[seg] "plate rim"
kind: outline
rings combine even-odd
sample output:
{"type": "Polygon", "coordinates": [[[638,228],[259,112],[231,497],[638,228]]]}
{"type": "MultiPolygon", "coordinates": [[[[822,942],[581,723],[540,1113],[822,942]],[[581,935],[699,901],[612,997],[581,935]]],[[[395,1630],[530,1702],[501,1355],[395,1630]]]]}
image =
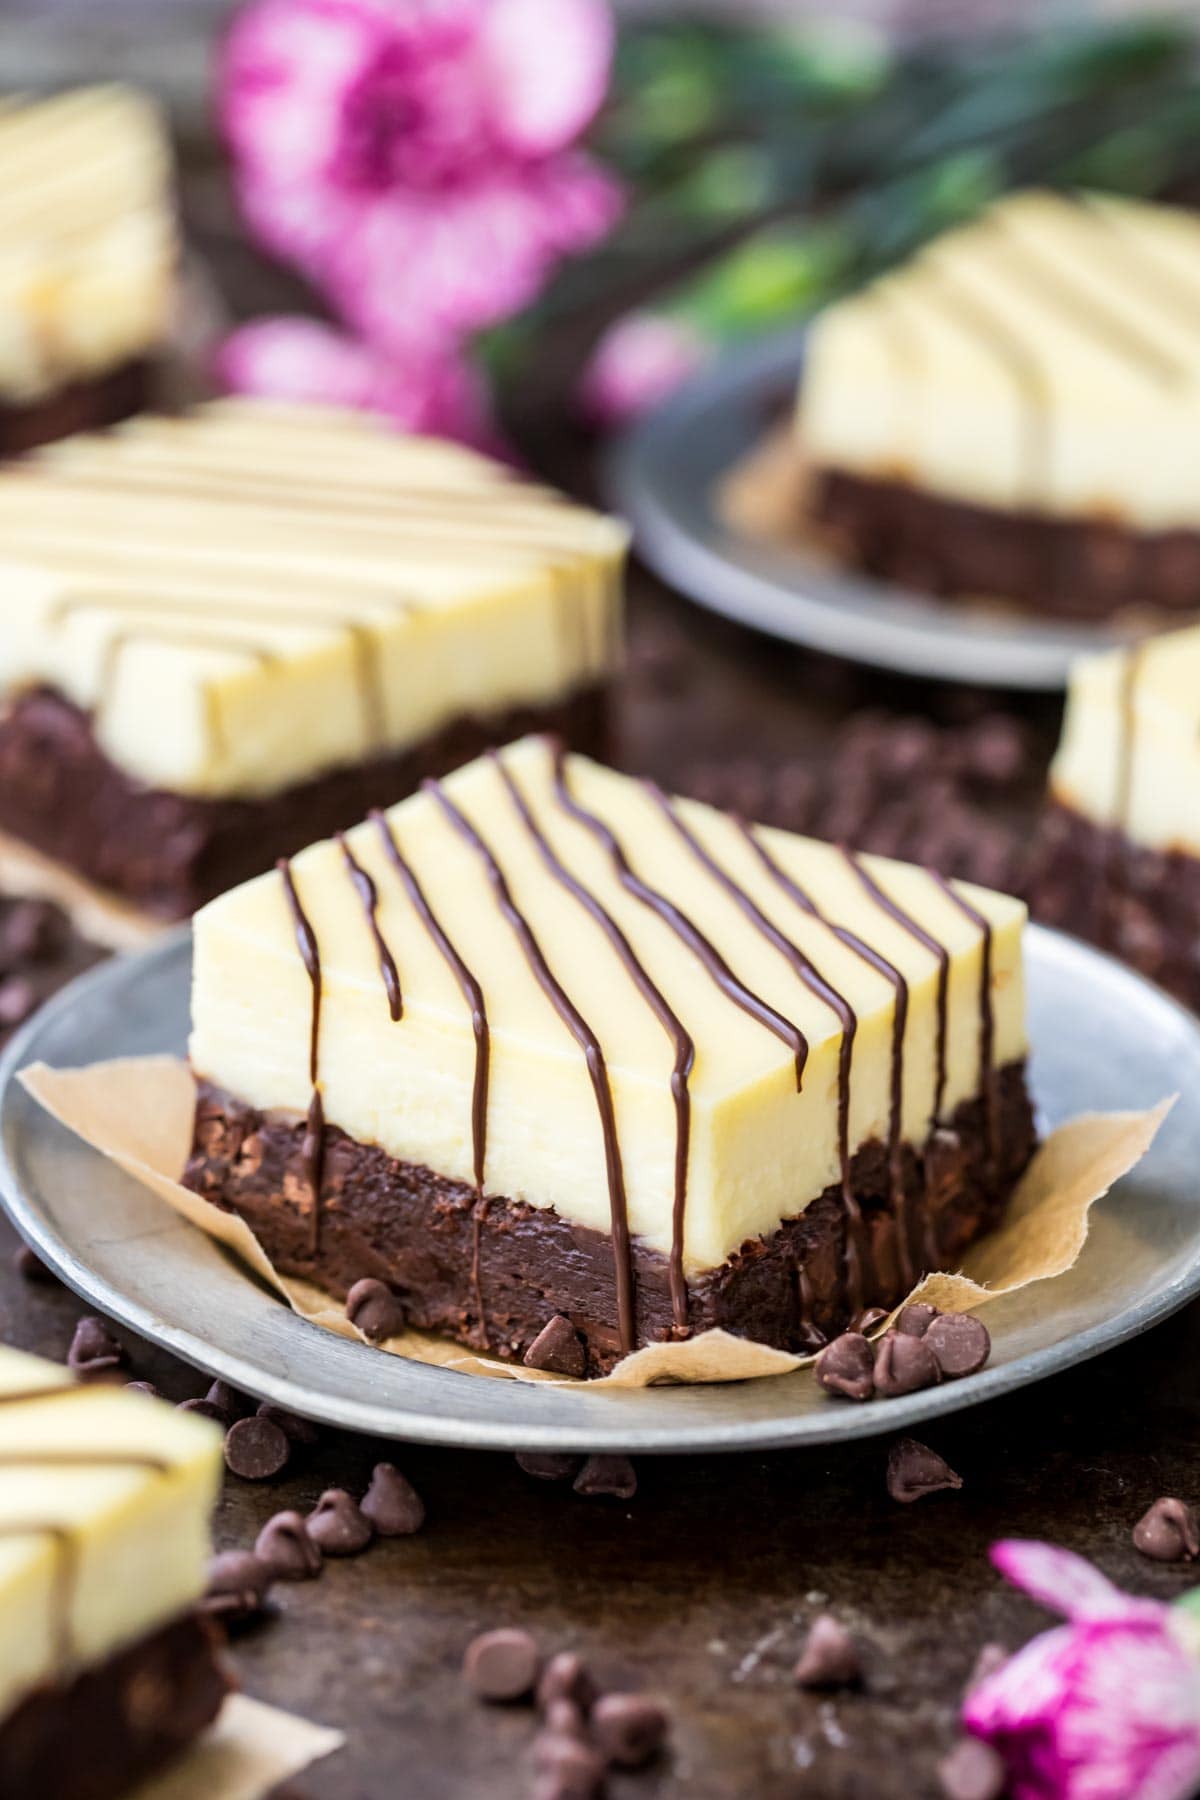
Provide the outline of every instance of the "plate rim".
{"type": "MultiPolygon", "coordinates": [[[[187,923],[140,950],[109,959],[64,986],[15,1035],[0,1057],[0,1202],[21,1236],[69,1289],[122,1325],[216,1379],[332,1426],[375,1436],[448,1447],[491,1450],[629,1451],[636,1454],[728,1454],[831,1444],[887,1435],[1000,1397],[1113,1349],[1166,1319],[1200,1294],[1200,1229],[1188,1264],[1167,1286],[1092,1327],[963,1380],[903,1397],[852,1407],[828,1406],[813,1414],[714,1424],[685,1418],[676,1426],[640,1430],[625,1417],[609,1427],[590,1421],[573,1430],[556,1423],[450,1418],[428,1411],[323,1399],[301,1382],[280,1376],[157,1316],[150,1307],[92,1272],[42,1215],[37,1197],[24,1194],[15,1165],[12,1140],[21,1127],[20,1108],[36,1109],[45,1127],[80,1145],[76,1135],[45,1112],[17,1081],[19,1070],[38,1058],[39,1039],[80,1001],[105,988],[120,989],[152,964],[168,962],[187,950],[191,927],[187,923]]],[[[1176,1018],[1200,1048],[1200,1018],[1149,981],[1085,942],[1033,923],[1027,929],[1031,943],[1076,960],[1082,971],[1099,961],[1176,1018]]],[[[431,1365],[411,1364],[443,1382],[486,1379],[431,1365]]],[[[278,1302],[282,1317],[299,1329],[320,1331],[278,1302]]],[[[590,1403],[618,1393],[628,1401],[633,1390],[591,1390],[590,1403]]],[[[370,1350],[333,1337],[329,1343],[359,1354],[370,1350]]],[[[539,1387],[526,1383],[520,1393],[534,1397],[539,1387]]],[[[84,1144],[86,1156],[103,1154],[84,1144]]]]}

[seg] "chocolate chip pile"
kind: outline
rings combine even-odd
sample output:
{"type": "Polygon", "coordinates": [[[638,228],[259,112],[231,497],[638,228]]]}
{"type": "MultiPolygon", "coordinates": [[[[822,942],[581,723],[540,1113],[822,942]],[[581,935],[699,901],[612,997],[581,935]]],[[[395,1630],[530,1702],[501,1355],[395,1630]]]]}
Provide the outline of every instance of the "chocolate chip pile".
{"type": "Polygon", "coordinates": [[[0,1044],[31,1016],[38,1005],[69,979],[98,961],[104,953],[75,936],[63,910],[50,902],[38,899],[0,897],[0,1044]]]}
{"type": "Polygon", "coordinates": [[[990,1337],[984,1324],[972,1313],[943,1313],[927,1303],[912,1302],[900,1312],[895,1327],[873,1343],[859,1330],[846,1331],[829,1343],[815,1360],[816,1380],[828,1391],[857,1401],[904,1396],[944,1381],[962,1378],[981,1370],[990,1357],[990,1337]]]}
{"type": "Polygon", "coordinates": [[[575,1492],[585,1497],[609,1497],[630,1500],[637,1492],[637,1475],[631,1460],[624,1455],[595,1455],[585,1458],[568,1454],[527,1452],[517,1454],[515,1460],[524,1473],[535,1479],[550,1482],[571,1481],[575,1492]]]}
{"type": "Polygon", "coordinates": [[[529,1750],[534,1773],[533,1800],[599,1800],[610,1770],[640,1770],[660,1753],[666,1738],[669,1721],[665,1708],[655,1700],[638,1694],[601,1691],[581,1658],[573,1652],[559,1652],[544,1662],[536,1640],[527,1630],[503,1626],[480,1634],[467,1647],[463,1661],[463,1677],[476,1697],[490,1703],[516,1703],[535,1700],[540,1726],[529,1750]]]}

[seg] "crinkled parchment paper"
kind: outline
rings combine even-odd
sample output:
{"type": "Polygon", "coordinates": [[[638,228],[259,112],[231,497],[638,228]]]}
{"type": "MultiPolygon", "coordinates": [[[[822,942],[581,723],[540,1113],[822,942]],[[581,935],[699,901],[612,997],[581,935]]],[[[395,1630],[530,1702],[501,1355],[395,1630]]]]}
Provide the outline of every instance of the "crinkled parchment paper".
{"type": "MultiPolygon", "coordinates": [[[[53,1069],[41,1063],[22,1071],[21,1082],[49,1112],[167,1202],[177,1212],[230,1249],[305,1318],[344,1337],[361,1337],[335,1298],[309,1284],[278,1275],[246,1225],[179,1184],[191,1144],[195,1093],[192,1075],[183,1061],[162,1056],[111,1061],[77,1069],[53,1069]]],[[[1010,1203],[1003,1225],[968,1252],[962,1272],[928,1276],[912,1294],[949,1311],[974,1310],[987,1301],[1071,1269],[1086,1240],[1090,1206],[1145,1155],[1173,1102],[1170,1098],[1149,1111],[1083,1115],[1055,1130],[1041,1145],[1010,1203]]],[[[715,1329],[680,1344],[649,1344],[624,1359],[610,1375],[590,1386],[642,1387],[653,1383],[731,1381],[792,1371],[811,1361],[715,1329]]],[[[475,1354],[432,1334],[409,1330],[380,1346],[389,1352],[467,1372],[530,1381],[563,1379],[475,1354]]]]}

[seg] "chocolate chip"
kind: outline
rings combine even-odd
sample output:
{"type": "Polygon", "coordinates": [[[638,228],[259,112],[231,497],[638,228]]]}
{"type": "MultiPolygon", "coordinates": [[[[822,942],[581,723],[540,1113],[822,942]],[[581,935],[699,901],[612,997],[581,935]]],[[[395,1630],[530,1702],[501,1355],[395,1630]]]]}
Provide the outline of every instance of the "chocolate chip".
{"type": "Polygon", "coordinates": [[[587,1354],[583,1339],[567,1318],[556,1314],[541,1330],[525,1352],[523,1361],[526,1366],[571,1377],[582,1377],[586,1374],[587,1354]]]}
{"type": "Polygon", "coordinates": [[[480,1698],[490,1701],[515,1701],[526,1697],[532,1692],[539,1673],[540,1657],[536,1643],[530,1632],[517,1628],[498,1628],[479,1635],[468,1645],[463,1662],[463,1674],[472,1691],[480,1698]]]}
{"type": "Polygon", "coordinates": [[[651,1759],[662,1746],[668,1728],[668,1716],[663,1707],[652,1700],[639,1695],[614,1693],[602,1696],[596,1703],[591,1714],[590,1729],[596,1745],[609,1762],[623,1768],[639,1768],[651,1759]]]}
{"type": "Polygon", "coordinates": [[[604,1762],[595,1750],[571,1735],[543,1731],[536,1737],[531,1748],[531,1755],[538,1773],[538,1779],[533,1792],[535,1800],[592,1800],[602,1791],[606,1769],[604,1762]]]}
{"type": "Polygon", "coordinates": [[[379,1343],[397,1335],[404,1329],[406,1318],[404,1306],[395,1291],[378,1279],[366,1277],[354,1283],[348,1292],[345,1304],[345,1315],[371,1343],[379,1343]]]}
{"type": "Polygon", "coordinates": [[[147,1381],[136,1380],[123,1383],[125,1391],[136,1392],[152,1398],[161,1398],[160,1390],[153,1384],[147,1381]]]}
{"type": "Polygon", "coordinates": [[[13,1254],[13,1265],[16,1271],[23,1279],[32,1283],[51,1286],[58,1285],[57,1277],[40,1259],[29,1245],[20,1244],[13,1254]]]}
{"type": "Polygon", "coordinates": [[[393,1537],[414,1534],[425,1522],[425,1508],[420,1496],[401,1472],[388,1462],[375,1465],[368,1489],[361,1503],[361,1510],[380,1537],[393,1537]]]}
{"type": "Polygon", "coordinates": [[[875,1349],[874,1384],[876,1394],[884,1398],[899,1397],[935,1385],[940,1379],[939,1366],[925,1338],[889,1331],[879,1342],[875,1349]]]}
{"type": "Polygon", "coordinates": [[[290,1454],[289,1440],[278,1424],[271,1419],[256,1415],[233,1422],[226,1435],[224,1449],[225,1462],[231,1472],[247,1480],[257,1481],[269,1479],[281,1472],[288,1462],[290,1454]]]}
{"type": "Polygon", "coordinates": [[[0,922],[0,969],[7,973],[20,964],[46,962],[62,949],[66,935],[66,921],[64,915],[48,902],[30,899],[10,904],[0,922]]]}
{"type": "Polygon", "coordinates": [[[927,1303],[913,1302],[904,1307],[897,1318],[895,1329],[902,1334],[917,1338],[922,1338],[932,1322],[939,1316],[937,1308],[927,1303]]]}
{"type": "Polygon", "coordinates": [[[1011,1654],[1004,1645],[991,1641],[981,1647],[963,1692],[968,1696],[1007,1663],[1011,1654]]]}
{"type": "Polygon", "coordinates": [[[931,1323],[922,1340],[934,1355],[943,1376],[949,1380],[974,1374],[987,1363],[991,1348],[990,1336],[985,1325],[976,1316],[965,1313],[944,1313],[931,1323]]]}
{"type": "Polygon", "coordinates": [[[351,1495],[345,1489],[329,1489],[322,1494],[308,1518],[307,1526],[310,1537],[325,1556],[348,1556],[357,1554],[367,1548],[373,1536],[373,1527],[351,1495]]]}
{"type": "Polygon", "coordinates": [[[0,979],[0,1030],[12,1029],[24,1022],[34,1011],[38,1003],[37,992],[28,980],[17,976],[0,979]]]}
{"type": "Polygon", "coordinates": [[[309,1535],[305,1518],[297,1511],[289,1509],[273,1515],[260,1530],[255,1545],[255,1553],[276,1579],[291,1581],[312,1579],[320,1574],[323,1566],[320,1552],[309,1535]]]}
{"type": "Polygon", "coordinates": [[[938,1765],[939,1780],[945,1800],[1000,1800],[1007,1790],[1007,1769],[1002,1757],[991,1745],[977,1738],[965,1737],[938,1765]]]}
{"type": "Polygon", "coordinates": [[[865,1335],[871,1331],[887,1317],[886,1309],[879,1307],[871,1307],[863,1310],[853,1319],[848,1329],[852,1332],[865,1335]]]}
{"type": "Polygon", "coordinates": [[[548,1712],[551,1706],[562,1699],[574,1705],[585,1715],[590,1711],[596,1697],[597,1689],[592,1677],[581,1657],[576,1652],[564,1651],[555,1654],[546,1664],[537,1687],[537,1702],[540,1708],[548,1712]]]}
{"type": "Polygon", "coordinates": [[[818,1383],[829,1391],[860,1401],[868,1400],[874,1392],[874,1348],[861,1333],[845,1332],[828,1344],[817,1358],[814,1367],[818,1383]]]}
{"type": "Polygon", "coordinates": [[[257,1417],[269,1420],[278,1427],[294,1447],[313,1447],[319,1440],[319,1429],[314,1423],[272,1403],[264,1402],[257,1409],[257,1417]]]}
{"type": "Polygon", "coordinates": [[[637,1490],[637,1479],[633,1464],[628,1457],[620,1455],[595,1455],[587,1458],[573,1484],[575,1492],[585,1497],[610,1496],[621,1499],[633,1498],[637,1490]]]}
{"type": "Polygon", "coordinates": [[[846,1628],[829,1614],[820,1614],[810,1627],[799,1659],[794,1670],[794,1680],[800,1687],[813,1688],[849,1686],[860,1682],[862,1673],[861,1661],[853,1638],[846,1628]]]}
{"type": "Polygon", "coordinates": [[[574,1456],[553,1453],[521,1452],[516,1454],[515,1460],[523,1472],[535,1479],[546,1481],[563,1481],[573,1478],[581,1466],[581,1458],[574,1456]]]}
{"type": "Polygon", "coordinates": [[[588,1741],[587,1724],[583,1710],[573,1700],[563,1698],[555,1700],[544,1709],[544,1727],[547,1734],[574,1737],[584,1742],[588,1741]]]}
{"type": "Polygon", "coordinates": [[[104,1378],[124,1365],[127,1359],[123,1346],[114,1338],[100,1319],[85,1315],[76,1325],[67,1358],[68,1366],[85,1380],[104,1378]]]}
{"type": "Polygon", "coordinates": [[[893,1499],[905,1505],[927,1495],[944,1489],[962,1489],[962,1480],[938,1454],[917,1440],[903,1437],[892,1445],[888,1455],[887,1472],[887,1489],[893,1499]]]}
{"type": "Polygon", "coordinates": [[[234,1550],[215,1556],[209,1566],[207,1588],[202,1608],[212,1615],[231,1621],[248,1618],[260,1610],[272,1582],[272,1572],[253,1552],[234,1550]]]}
{"type": "Polygon", "coordinates": [[[207,1418],[226,1428],[230,1422],[227,1415],[207,1397],[189,1398],[178,1404],[177,1410],[191,1412],[207,1418]]]}
{"type": "Polygon", "coordinates": [[[1133,1528],[1132,1537],[1135,1547],[1144,1555],[1158,1561],[1172,1562],[1195,1559],[1200,1552],[1196,1515],[1192,1508],[1178,1498],[1162,1497],[1154,1502],[1133,1528]]]}
{"type": "Polygon", "coordinates": [[[254,1404],[244,1395],[224,1381],[219,1379],[213,1381],[205,1397],[207,1401],[218,1408],[230,1422],[248,1415],[254,1408],[254,1404]]]}

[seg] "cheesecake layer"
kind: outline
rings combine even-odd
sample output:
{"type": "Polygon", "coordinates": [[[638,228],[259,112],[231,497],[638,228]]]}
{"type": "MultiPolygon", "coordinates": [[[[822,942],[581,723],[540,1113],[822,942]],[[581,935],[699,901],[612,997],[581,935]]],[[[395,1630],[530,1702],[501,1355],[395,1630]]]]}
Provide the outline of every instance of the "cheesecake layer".
{"type": "Polygon", "coordinates": [[[0,571],[5,599],[0,648],[0,694],[7,699],[47,686],[89,715],[99,750],[135,784],[201,799],[261,799],[331,770],[400,754],[461,719],[547,706],[601,682],[618,658],[625,529],[458,446],[399,436],[360,414],[227,400],[177,418],[141,418],[104,435],[71,438],[0,474],[0,571]]]}
{"type": "Polygon", "coordinates": [[[165,123],[153,102],[131,89],[109,86],[78,89],[43,101],[12,97],[0,103],[0,404],[7,410],[32,412],[73,387],[89,383],[157,352],[169,333],[179,240],[173,204],[171,158],[165,123]]]}
{"type": "Polygon", "coordinates": [[[1001,201],[975,221],[940,237],[905,264],[818,317],[807,349],[799,423],[807,456],[817,470],[907,487],[973,508],[1119,525],[1136,533],[1165,534],[1200,530],[1200,499],[1190,473],[1200,432],[1200,357],[1200,221],[1190,212],[1101,196],[1029,192],[1001,201]]]}
{"type": "MultiPolygon", "coordinates": [[[[567,1317],[584,1342],[589,1376],[607,1373],[622,1353],[611,1235],[573,1222],[559,1213],[490,1194],[481,1204],[474,1186],[395,1159],[332,1128],[326,1135],[322,1173],[323,1231],[314,1245],[306,1205],[306,1125],[287,1115],[261,1113],[208,1086],[199,1094],[194,1141],[184,1180],[210,1201],[243,1217],[281,1273],[304,1278],[342,1297],[363,1276],[383,1280],[401,1293],[410,1324],[448,1335],[501,1357],[519,1361],[551,1318],[567,1317]]],[[[717,1327],[796,1353],[809,1353],[846,1327],[863,1307],[894,1305],[925,1269],[955,1266],[965,1246],[996,1221],[1034,1146],[1034,1126],[1020,1064],[996,1072],[997,1154],[991,1153],[984,1107],[976,1100],[958,1106],[934,1143],[902,1146],[900,1182],[893,1181],[886,1146],[876,1139],[853,1153],[849,1173],[862,1224],[851,1234],[841,1183],[831,1184],[800,1213],[763,1238],[748,1239],[718,1267],[689,1277],[685,1301],[689,1330],[717,1327]]],[[[634,1335],[639,1344],[677,1336],[669,1259],[636,1240],[632,1247],[634,1335]]]]}
{"type": "Polygon", "coordinates": [[[334,842],[315,845],[282,869],[214,901],[196,917],[191,1057],[196,1074],[255,1110],[307,1116],[307,1180],[296,1197],[318,1248],[326,1225],[321,1179],[325,1124],[404,1163],[609,1237],[623,1338],[633,1342],[631,1242],[668,1259],[676,1327],[688,1329],[687,1286],[839,1183],[854,1229],[853,1152],[872,1141],[886,1145],[899,1194],[903,1144],[918,1145],[963,1102],[982,1098],[993,1117],[995,1069],[1024,1058],[1020,903],[910,868],[742,823],[531,739],[472,764],[334,842]]]}
{"type": "Polygon", "coordinates": [[[144,1397],[104,1386],[75,1384],[64,1369],[12,1350],[0,1349],[0,1722],[38,1689],[58,1689],[183,1614],[204,1591],[209,1548],[209,1518],[217,1495],[222,1461],[220,1435],[210,1423],[144,1397]]]}
{"type": "Polygon", "coordinates": [[[141,786],[114,764],[97,743],[91,718],[59,693],[36,688],[20,695],[0,718],[0,828],[66,864],[96,884],[165,919],[184,917],[208,900],[310,842],[415,789],[423,779],[445,773],[497,741],[531,730],[554,731],[582,750],[604,753],[607,735],[605,697],[601,689],[579,690],[558,704],[510,710],[497,717],[459,718],[408,749],[321,774],[276,794],[245,799],[199,797],[141,786]]]}

